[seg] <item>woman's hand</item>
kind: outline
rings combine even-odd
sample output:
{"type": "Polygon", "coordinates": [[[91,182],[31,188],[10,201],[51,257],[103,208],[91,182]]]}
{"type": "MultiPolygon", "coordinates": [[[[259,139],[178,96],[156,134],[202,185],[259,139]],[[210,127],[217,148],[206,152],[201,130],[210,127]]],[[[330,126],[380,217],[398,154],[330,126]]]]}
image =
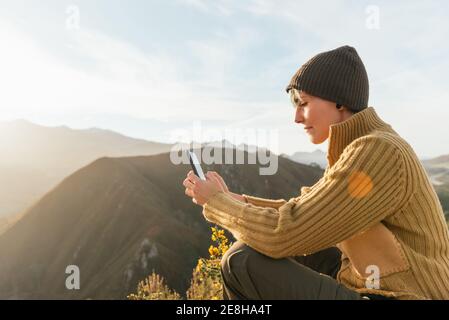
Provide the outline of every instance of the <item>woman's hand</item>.
{"type": "Polygon", "coordinates": [[[190,170],[186,178],[183,182],[185,188],[185,194],[190,197],[195,204],[202,206],[214,195],[219,192],[229,192],[226,185],[219,175],[217,173],[209,172],[206,173],[206,180],[202,180],[193,173],[194,172],[190,170]]]}
{"type": "Polygon", "coordinates": [[[229,194],[230,195],[235,199],[241,202],[246,203],[246,201],[244,197],[242,195],[231,192],[228,188],[223,178],[216,172],[214,171],[209,172],[211,173],[212,177],[214,177],[220,184],[222,188],[222,191],[229,194]]]}
{"type": "Polygon", "coordinates": [[[217,172],[213,171],[209,171],[208,174],[209,174],[218,181],[221,187],[223,192],[228,193],[230,192],[224,180],[223,179],[217,172]]]}

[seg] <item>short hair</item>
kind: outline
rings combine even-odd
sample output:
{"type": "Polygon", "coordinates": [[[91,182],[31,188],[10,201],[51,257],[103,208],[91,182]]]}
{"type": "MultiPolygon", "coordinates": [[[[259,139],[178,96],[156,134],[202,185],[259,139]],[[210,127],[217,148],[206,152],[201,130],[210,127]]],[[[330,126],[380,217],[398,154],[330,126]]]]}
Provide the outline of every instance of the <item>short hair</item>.
{"type": "MultiPolygon", "coordinates": [[[[291,102],[294,108],[296,108],[299,104],[301,102],[300,93],[302,91],[300,91],[295,88],[291,88],[289,91],[289,94],[291,102]]],[[[353,114],[355,114],[361,111],[362,110],[358,110],[352,109],[349,107],[345,106],[347,110],[351,112],[353,114]]],[[[342,106],[342,105],[337,103],[336,106],[338,108],[342,106]]]]}
{"type": "Polygon", "coordinates": [[[300,93],[296,88],[291,88],[289,91],[290,100],[293,106],[294,107],[296,108],[299,104],[301,102],[300,93]]]}

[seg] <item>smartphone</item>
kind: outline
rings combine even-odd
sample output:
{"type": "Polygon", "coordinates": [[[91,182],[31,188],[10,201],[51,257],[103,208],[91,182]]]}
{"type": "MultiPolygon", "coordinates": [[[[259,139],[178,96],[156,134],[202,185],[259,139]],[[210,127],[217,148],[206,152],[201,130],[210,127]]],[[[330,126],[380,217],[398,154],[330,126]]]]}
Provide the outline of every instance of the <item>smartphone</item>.
{"type": "Polygon", "coordinates": [[[188,152],[190,163],[195,174],[197,176],[202,180],[206,180],[205,176],[197,157],[196,158],[196,154],[194,152],[188,151],[188,152]]]}

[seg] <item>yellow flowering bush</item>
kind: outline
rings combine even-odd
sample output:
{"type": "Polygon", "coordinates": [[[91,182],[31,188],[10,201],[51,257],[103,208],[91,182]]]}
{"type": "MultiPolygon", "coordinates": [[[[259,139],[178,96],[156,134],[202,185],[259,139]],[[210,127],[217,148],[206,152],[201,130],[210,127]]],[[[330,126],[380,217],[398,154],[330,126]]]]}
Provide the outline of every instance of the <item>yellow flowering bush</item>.
{"type": "Polygon", "coordinates": [[[138,284],[137,294],[132,294],[128,295],[128,300],[181,300],[181,296],[177,292],[170,290],[164,282],[164,278],[157,274],[153,271],[152,275],[143,281],[138,284]]]}
{"type": "MultiPolygon", "coordinates": [[[[187,300],[223,300],[223,287],[220,269],[220,263],[221,259],[231,245],[225,235],[223,230],[221,230],[216,227],[211,227],[212,233],[211,238],[213,243],[209,248],[209,259],[200,258],[196,266],[193,270],[190,286],[186,293],[187,300]]],[[[164,278],[154,273],[143,281],[139,283],[137,290],[137,294],[128,295],[128,299],[135,300],[179,300],[183,298],[176,292],[169,289],[164,283],[164,278]]]]}

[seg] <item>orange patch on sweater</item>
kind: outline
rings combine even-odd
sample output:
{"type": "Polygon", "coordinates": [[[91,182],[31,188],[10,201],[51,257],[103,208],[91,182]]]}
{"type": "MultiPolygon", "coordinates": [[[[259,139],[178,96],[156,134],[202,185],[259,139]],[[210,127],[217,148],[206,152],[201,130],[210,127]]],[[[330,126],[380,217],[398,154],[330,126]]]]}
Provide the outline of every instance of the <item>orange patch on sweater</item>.
{"type": "Polygon", "coordinates": [[[356,171],[351,174],[349,178],[348,189],[348,191],[351,197],[359,199],[365,197],[373,188],[373,184],[372,179],[368,175],[361,171],[356,171]]]}

